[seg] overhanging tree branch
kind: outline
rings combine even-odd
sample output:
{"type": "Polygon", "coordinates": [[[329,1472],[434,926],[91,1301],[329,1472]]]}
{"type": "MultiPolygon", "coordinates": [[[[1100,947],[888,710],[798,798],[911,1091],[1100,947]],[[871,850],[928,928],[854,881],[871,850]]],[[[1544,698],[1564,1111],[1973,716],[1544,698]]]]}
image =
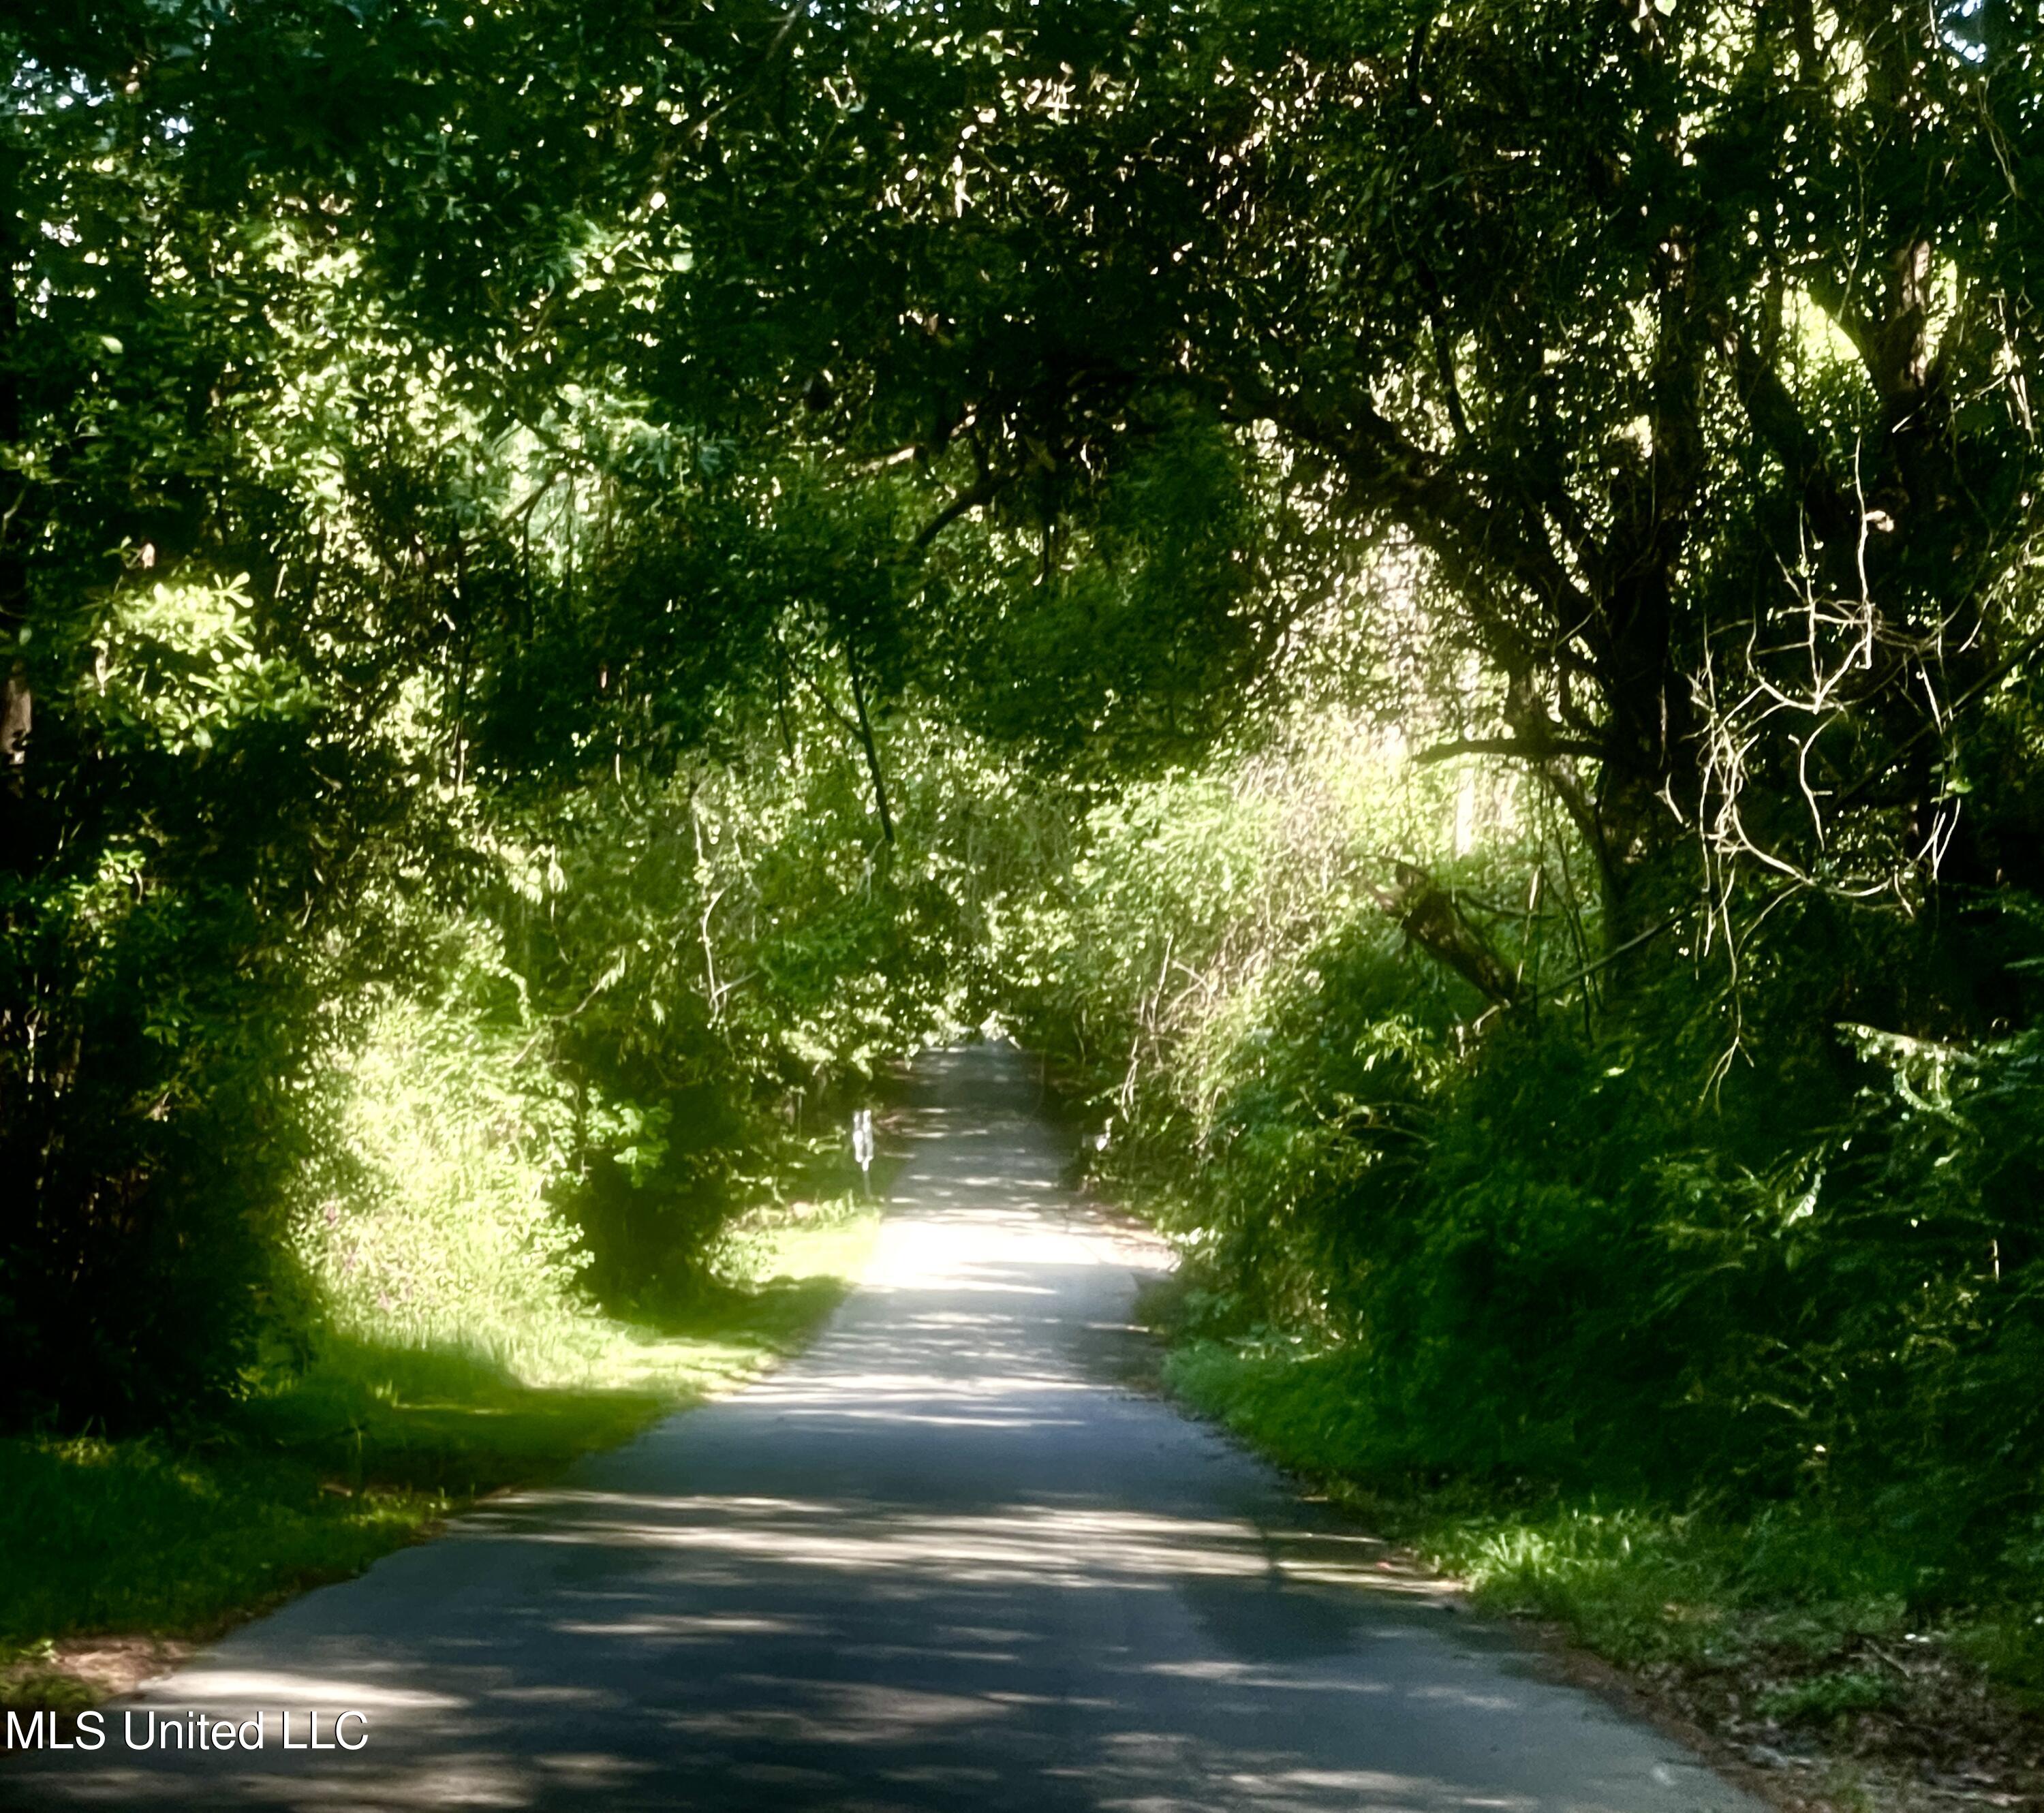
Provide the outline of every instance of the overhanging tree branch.
{"type": "Polygon", "coordinates": [[[1522,993],[1517,977],[1495,954],[1457,905],[1452,895],[1416,866],[1401,862],[1397,866],[1395,888],[1372,890],[1380,906],[1414,942],[1464,978],[1493,1002],[1500,1005],[1515,1004],[1522,993]]]}
{"type": "Polygon", "coordinates": [[[1570,756],[1596,759],[1603,753],[1600,744],[1582,739],[1562,739],[1548,741],[1524,737],[1458,738],[1416,753],[1412,759],[1416,763],[1429,764],[1462,755],[1493,755],[1535,762],[1546,762],[1558,757],[1570,756]]]}
{"type": "Polygon", "coordinates": [[[877,808],[884,841],[890,846],[894,843],[895,835],[885,781],[871,726],[858,663],[850,643],[847,643],[846,656],[857,716],[858,732],[874,786],[877,808]]]}

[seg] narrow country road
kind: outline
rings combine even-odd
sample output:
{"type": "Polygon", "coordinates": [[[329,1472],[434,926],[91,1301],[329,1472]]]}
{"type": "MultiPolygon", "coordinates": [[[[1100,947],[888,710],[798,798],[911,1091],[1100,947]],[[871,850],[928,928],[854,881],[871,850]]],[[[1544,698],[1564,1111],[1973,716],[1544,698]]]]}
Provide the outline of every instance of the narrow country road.
{"type": "Polygon", "coordinates": [[[243,1629],[129,1704],[244,1719],[258,1707],[359,1710],[369,1740],[358,1753],[282,1753],[275,1716],[260,1753],[155,1757],[125,1751],[117,1712],[104,1750],[0,1768],[0,1794],[29,1807],[671,1810],[720,1813],[1262,1810],[1525,1810],[1525,1813],[1752,1813],[1754,1803],[1660,1736],[1537,1674],[1506,1638],[1451,1610],[1438,1591],[1385,1566],[1376,1545],[1314,1515],[1267,1469],[1162,1404],[1116,1385],[1108,1356],[1124,1326],[1141,1258],[1058,1190],[1057,1145],[1035,1113],[1035,1069],[1008,1047],[976,1047],[925,1056],[892,1152],[901,1166],[873,1270],[809,1354],[765,1382],[581,1465],[555,1487],[495,1500],[448,1533],[243,1629]]]}

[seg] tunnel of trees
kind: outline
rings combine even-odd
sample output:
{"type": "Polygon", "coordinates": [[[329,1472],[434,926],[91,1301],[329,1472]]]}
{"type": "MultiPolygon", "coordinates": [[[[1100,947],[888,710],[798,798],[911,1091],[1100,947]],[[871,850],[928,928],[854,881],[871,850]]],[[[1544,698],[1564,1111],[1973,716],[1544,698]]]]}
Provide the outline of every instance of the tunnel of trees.
{"type": "Polygon", "coordinates": [[[685,1281],[865,1077],[929,1040],[1005,1030],[1055,1066],[1098,1179],[1181,1240],[1190,1333],[1312,1367],[1349,1452],[1400,1477],[1530,1479],[1762,1506],[1812,1497],[1920,1532],[1927,1593],[1992,1570],[2044,1596],[2044,19],[2034,0],[18,0],[0,25],[13,68],[0,207],[0,1398],[17,1427],[142,1429],[254,1390],[339,1327],[435,1342],[524,1298],[611,1308],[685,1281]]]}

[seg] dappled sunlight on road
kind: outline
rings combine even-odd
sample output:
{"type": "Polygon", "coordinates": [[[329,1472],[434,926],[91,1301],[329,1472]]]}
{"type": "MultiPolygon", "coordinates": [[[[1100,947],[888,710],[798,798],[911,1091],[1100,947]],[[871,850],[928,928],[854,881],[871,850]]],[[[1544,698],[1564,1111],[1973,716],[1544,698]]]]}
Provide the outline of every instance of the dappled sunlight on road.
{"type": "Polygon", "coordinates": [[[1381,1543],[1307,1504],[1221,1438],[1112,1381],[1102,1345],[1128,1339],[1135,1273],[1155,1255],[1060,1189],[1060,1152],[1035,1114],[1034,1074],[1011,1054],[986,1047],[929,1056],[886,1141],[901,1165],[870,1273],[812,1351],[775,1377],[580,1465],[557,1486],[494,1500],[440,1542],[387,1558],[359,1581],[305,1597],[140,1699],[153,1707],[359,1707],[372,1740],[359,1755],[83,1757],[15,1777],[32,1805],[342,1809],[688,1809],[690,1813],[1731,1813],[1750,1806],[1669,1745],[1535,1673],[1381,1543]]]}
{"type": "Polygon", "coordinates": [[[599,1495],[575,1500],[559,1494],[532,1508],[548,1513],[532,1529],[513,1529],[515,1539],[555,1544],[609,1543],[752,1558],[782,1565],[878,1576],[942,1566],[948,1580],[982,1584],[1056,1584],[1074,1588],[1168,1588],[1197,1577],[1316,1582],[1374,1591],[1394,1581],[1435,1601],[1441,1589],[1414,1577],[1371,1571],[1383,1548],[1366,1538],[1260,1531],[1242,1525],[1134,1512],[1025,1505],[991,1515],[931,1516],[905,1508],[847,1515],[843,1509],[763,1500],[692,1498],[650,1504],[599,1495]],[[655,1509],[676,1514],[664,1519],[636,1515],[655,1509]]]}

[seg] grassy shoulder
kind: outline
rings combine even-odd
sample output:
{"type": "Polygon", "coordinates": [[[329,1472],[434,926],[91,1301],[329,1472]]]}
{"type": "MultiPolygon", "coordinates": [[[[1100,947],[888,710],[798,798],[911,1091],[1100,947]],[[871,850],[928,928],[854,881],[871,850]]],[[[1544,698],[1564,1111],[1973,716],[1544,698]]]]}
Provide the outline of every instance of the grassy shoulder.
{"type": "Polygon", "coordinates": [[[1166,1389],[1468,1588],[1480,1609],[1529,1619],[1620,1669],[1627,1684],[1762,1774],[1778,1805],[1847,1812],[1957,1802],[2031,1807],[2044,1780],[2044,1608],[2016,1581],[1958,1596],[1926,1577],[1936,1533],[1911,1530],[1909,1518],[1810,1500],[1742,1516],[1464,1482],[1421,1488],[1373,1468],[1371,1435],[1337,1358],[1240,1342],[1184,1339],[1164,1359],[1166,1389]]]}
{"type": "Polygon", "coordinates": [[[582,1454],[625,1440],[658,1416],[732,1388],[804,1344],[862,1269],[879,1219],[867,1209],[759,1222],[743,1240],[739,1281],[716,1286],[644,1326],[591,1316],[532,1331],[515,1353],[426,1350],[332,1339],[309,1366],[252,1395],[230,1419],[185,1438],[0,1441],[0,1704],[83,1705],[105,1687],[71,1661],[94,1638],[201,1639],[309,1587],[352,1575],[487,1492],[546,1479],[582,1454]]]}

